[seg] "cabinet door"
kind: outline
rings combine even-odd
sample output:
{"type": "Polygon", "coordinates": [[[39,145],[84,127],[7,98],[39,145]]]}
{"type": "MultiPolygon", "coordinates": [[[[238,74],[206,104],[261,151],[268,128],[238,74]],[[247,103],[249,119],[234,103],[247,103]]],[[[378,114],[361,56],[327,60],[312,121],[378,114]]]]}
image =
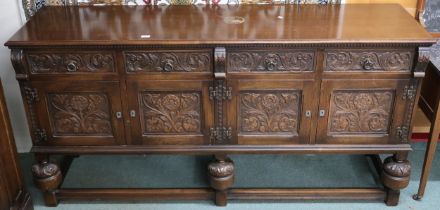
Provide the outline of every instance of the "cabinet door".
{"type": "Polygon", "coordinates": [[[311,110],[317,106],[313,104],[313,82],[304,80],[240,80],[231,80],[227,83],[233,90],[232,99],[227,106],[227,116],[228,126],[232,126],[232,141],[238,144],[257,144],[262,145],[285,144],[302,144],[309,143],[310,138],[311,118],[311,110]]]}
{"type": "Polygon", "coordinates": [[[120,114],[122,110],[121,105],[119,83],[115,82],[82,81],[46,82],[32,82],[31,85],[37,93],[36,106],[36,116],[41,127],[45,132],[45,140],[39,143],[54,145],[107,145],[124,144],[124,128],[122,116],[120,114]]]}
{"type": "Polygon", "coordinates": [[[408,120],[407,109],[409,101],[403,96],[405,85],[409,85],[409,80],[323,80],[321,87],[320,108],[320,117],[318,121],[317,138],[317,143],[326,144],[376,144],[399,143],[399,139],[397,136],[397,129],[401,126],[408,120]]]}
{"type": "Polygon", "coordinates": [[[136,144],[165,145],[174,145],[185,144],[190,145],[209,144],[209,130],[213,123],[213,112],[211,103],[209,99],[208,91],[209,81],[197,80],[198,81],[186,80],[176,80],[172,81],[168,80],[137,80],[135,81],[128,81],[128,93],[132,141],[136,144]]]}

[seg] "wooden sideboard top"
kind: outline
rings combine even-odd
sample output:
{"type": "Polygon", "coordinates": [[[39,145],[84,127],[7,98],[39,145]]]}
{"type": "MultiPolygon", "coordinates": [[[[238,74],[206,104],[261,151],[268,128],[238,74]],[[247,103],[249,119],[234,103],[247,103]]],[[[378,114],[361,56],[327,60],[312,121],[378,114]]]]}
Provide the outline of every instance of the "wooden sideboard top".
{"type": "Polygon", "coordinates": [[[325,44],[342,43],[412,43],[420,45],[430,45],[436,41],[399,5],[387,4],[360,4],[356,5],[255,5],[189,6],[134,6],[46,7],[42,9],[23,26],[5,45],[15,47],[34,45],[111,45],[198,44],[232,44],[279,43],[284,44],[293,43],[298,44],[321,43],[325,44]]]}

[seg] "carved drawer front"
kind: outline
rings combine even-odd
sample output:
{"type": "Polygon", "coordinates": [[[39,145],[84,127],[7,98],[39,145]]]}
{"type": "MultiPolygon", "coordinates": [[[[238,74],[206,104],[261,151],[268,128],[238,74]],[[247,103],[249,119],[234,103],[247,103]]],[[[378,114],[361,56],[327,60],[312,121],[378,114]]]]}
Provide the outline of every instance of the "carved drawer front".
{"type": "Polygon", "coordinates": [[[227,71],[230,72],[300,72],[313,71],[315,66],[315,51],[311,50],[279,50],[275,51],[253,50],[242,50],[238,51],[232,50],[227,52],[227,71]]]}
{"type": "Polygon", "coordinates": [[[71,74],[88,73],[116,73],[115,66],[115,56],[113,52],[99,51],[100,52],[84,51],[72,52],[27,52],[27,59],[29,66],[30,72],[33,74],[52,74],[67,73],[71,74]]]}
{"type": "Polygon", "coordinates": [[[292,144],[309,143],[310,135],[311,109],[314,105],[312,89],[313,82],[307,82],[300,80],[233,80],[228,82],[232,88],[233,92],[231,101],[227,103],[226,113],[227,117],[227,126],[231,127],[232,133],[232,137],[231,141],[238,144],[257,144],[261,145],[282,144],[292,144]]]}
{"type": "Polygon", "coordinates": [[[119,86],[117,82],[96,82],[92,84],[88,82],[62,83],[54,83],[48,84],[44,82],[33,82],[31,87],[26,87],[28,106],[31,110],[36,110],[35,114],[31,114],[32,129],[35,133],[34,140],[39,144],[70,145],[103,145],[124,144],[123,135],[123,122],[122,118],[121,101],[119,95],[119,86]],[[35,98],[28,97],[31,90],[35,98]]]}
{"type": "Polygon", "coordinates": [[[336,50],[325,50],[324,66],[324,70],[330,72],[352,71],[391,72],[407,72],[411,70],[414,54],[412,50],[401,50],[397,49],[383,50],[375,50],[361,49],[357,50],[347,49],[340,49],[336,50]]]}
{"type": "Polygon", "coordinates": [[[209,142],[209,129],[212,125],[213,113],[208,94],[208,82],[200,81],[144,81],[129,81],[129,96],[130,116],[132,120],[132,139],[135,143],[142,144],[204,144],[209,142]]]}
{"type": "Polygon", "coordinates": [[[212,67],[213,63],[212,58],[212,52],[209,50],[180,51],[179,51],[128,51],[124,52],[124,56],[125,68],[126,72],[131,73],[164,73],[168,72],[172,73],[183,72],[212,72],[212,67]]]}
{"type": "Polygon", "coordinates": [[[400,143],[402,141],[398,135],[398,127],[408,126],[406,124],[409,116],[407,114],[408,105],[413,102],[405,96],[405,91],[407,90],[408,80],[398,80],[370,81],[366,80],[360,81],[324,81],[322,93],[321,97],[320,114],[318,129],[318,143],[400,143]]]}

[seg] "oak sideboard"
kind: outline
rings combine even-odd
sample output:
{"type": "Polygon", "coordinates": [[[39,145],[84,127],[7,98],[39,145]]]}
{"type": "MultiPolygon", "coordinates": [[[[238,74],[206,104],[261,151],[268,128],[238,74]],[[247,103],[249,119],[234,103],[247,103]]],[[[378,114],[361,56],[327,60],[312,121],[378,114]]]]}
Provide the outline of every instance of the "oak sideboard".
{"type": "Polygon", "coordinates": [[[44,194],[47,206],[56,206],[60,199],[122,198],[167,199],[214,199],[217,205],[226,205],[228,199],[363,199],[384,200],[387,205],[397,205],[400,191],[408,185],[411,168],[407,156],[411,148],[409,140],[414,112],[419,96],[420,82],[429,61],[425,48],[436,42],[400,5],[252,5],[154,6],[45,7],[34,15],[6,44],[11,50],[11,58],[23,96],[37,162],[32,168],[35,184],[44,194]],[[165,154],[214,155],[214,160],[207,166],[210,188],[186,189],[69,189],[60,187],[66,170],[61,170],[62,166],[50,160],[50,155],[63,155],[70,157],[84,154],[165,154]],[[234,188],[234,162],[227,156],[232,154],[370,154],[383,183],[383,187],[371,188],[290,189],[246,189],[234,188]],[[378,154],[391,154],[383,162],[378,154]]]}

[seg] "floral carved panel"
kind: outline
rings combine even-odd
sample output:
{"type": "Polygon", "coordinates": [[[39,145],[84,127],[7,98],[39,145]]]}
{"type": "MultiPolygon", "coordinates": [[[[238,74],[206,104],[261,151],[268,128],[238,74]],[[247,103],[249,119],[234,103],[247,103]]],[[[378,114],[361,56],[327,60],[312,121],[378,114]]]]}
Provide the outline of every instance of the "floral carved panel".
{"type": "Polygon", "coordinates": [[[301,92],[296,90],[292,91],[277,90],[269,91],[244,91],[240,93],[240,115],[239,113],[240,129],[241,133],[258,135],[277,134],[283,134],[298,135],[298,126],[301,96],[301,92]]]}
{"type": "Polygon", "coordinates": [[[392,110],[394,103],[394,91],[390,90],[339,90],[333,92],[331,99],[329,118],[329,132],[332,134],[344,135],[345,134],[351,135],[352,134],[384,134],[388,133],[392,115],[392,110]]]}
{"type": "Polygon", "coordinates": [[[410,71],[412,65],[413,55],[410,51],[374,51],[344,50],[342,51],[330,51],[326,52],[325,57],[325,71],[410,71]]]}
{"type": "Polygon", "coordinates": [[[125,64],[127,72],[207,72],[211,71],[211,55],[209,52],[203,53],[177,52],[168,53],[166,52],[161,53],[139,52],[125,52],[125,64]]]}
{"type": "Polygon", "coordinates": [[[271,52],[257,51],[251,52],[247,51],[245,52],[232,52],[228,54],[228,71],[233,72],[273,71],[312,71],[314,67],[315,60],[313,51],[297,51],[275,52],[271,52]]]}
{"type": "Polygon", "coordinates": [[[49,115],[54,135],[59,136],[79,135],[90,136],[111,136],[113,135],[110,115],[109,100],[106,94],[92,93],[50,93],[47,98],[48,102],[49,115]]]}
{"type": "Polygon", "coordinates": [[[190,134],[201,133],[201,92],[171,92],[149,91],[141,93],[140,97],[141,101],[143,132],[144,135],[153,134],[190,134]]]}
{"type": "Polygon", "coordinates": [[[100,73],[115,72],[114,63],[114,58],[112,53],[89,53],[31,53],[27,54],[27,59],[29,64],[29,68],[32,73],[56,73],[71,72],[69,73],[78,72],[96,72],[100,73]]]}

